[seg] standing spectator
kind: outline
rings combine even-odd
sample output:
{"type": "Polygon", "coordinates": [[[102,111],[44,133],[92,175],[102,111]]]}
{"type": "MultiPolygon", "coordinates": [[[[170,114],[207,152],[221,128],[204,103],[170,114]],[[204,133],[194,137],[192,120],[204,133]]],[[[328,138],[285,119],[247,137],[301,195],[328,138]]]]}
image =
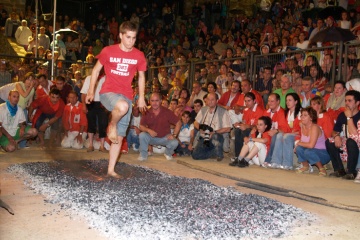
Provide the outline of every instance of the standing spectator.
{"type": "Polygon", "coordinates": [[[12,83],[12,79],[11,74],[6,68],[7,68],[6,61],[5,59],[0,59],[0,87],[4,86],[10,83],[12,83]]]}
{"type": "MultiPolygon", "coordinates": [[[[21,26],[18,27],[15,33],[15,37],[18,44],[22,46],[23,46],[26,51],[28,50],[28,39],[31,35],[32,37],[32,32],[28,26],[27,27],[27,22],[26,20],[22,20],[21,22],[21,26]]],[[[31,50],[30,48],[29,50],[31,50]]]]}
{"type": "Polygon", "coordinates": [[[51,86],[50,89],[56,88],[57,89],[60,91],[60,96],[64,103],[65,104],[69,103],[67,99],[70,92],[74,90],[73,89],[69,84],[65,82],[65,78],[62,76],[57,76],[55,79],[55,85],[51,86]]]}
{"type": "Polygon", "coordinates": [[[8,37],[15,37],[15,33],[18,27],[22,25],[17,17],[17,16],[16,12],[12,12],[10,15],[10,17],[6,20],[4,30],[5,28],[5,36],[8,37]]]}
{"type": "Polygon", "coordinates": [[[83,108],[82,104],[78,100],[77,94],[72,90],[68,95],[68,99],[69,103],[65,106],[64,111],[62,118],[62,125],[65,131],[65,135],[61,142],[61,146],[64,148],[82,149],[84,145],[84,141],[86,137],[87,123],[87,119],[85,113],[83,112],[83,108]]]}
{"type": "Polygon", "coordinates": [[[49,95],[50,89],[53,84],[50,80],[48,80],[46,75],[44,74],[40,74],[42,75],[38,75],[37,78],[39,81],[39,86],[37,87],[35,95],[36,95],[36,98],[40,98],[40,97],[45,95],[49,95]]]}
{"type": "Polygon", "coordinates": [[[259,93],[262,97],[264,102],[264,106],[268,105],[267,104],[268,99],[269,95],[272,91],[273,86],[272,81],[272,70],[270,66],[263,68],[263,73],[262,71],[263,77],[258,79],[255,85],[255,90],[259,92],[259,93]]]}
{"type": "Polygon", "coordinates": [[[40,33],[38,35],[38,44],[39,46],[43,46],[45,50],[48,50],[50,47],[50,39],[45,33],[45,27],[40,27],[40,33]]]}

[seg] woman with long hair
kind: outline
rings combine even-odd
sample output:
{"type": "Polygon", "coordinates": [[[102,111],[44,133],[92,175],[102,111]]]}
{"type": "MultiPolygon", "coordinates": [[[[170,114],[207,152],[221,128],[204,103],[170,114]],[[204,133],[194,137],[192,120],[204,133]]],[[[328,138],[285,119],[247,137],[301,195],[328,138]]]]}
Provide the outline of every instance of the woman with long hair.
{"type": "Polygon", "coordinates": [[[286,96],[286,102],[285,115],[288,124],[291,130],[291,133],[283,133],[279,132],[276,137],[275,147],[276,151],[274,151],[269,167],[274,168],[280,168],[286,170],[293,170],[293,151],[295,139],[296,135],[299,134],[300,126],[299,124],[300,120],[300,113],[301,107],[300,100],[299,96],[295,93],[288,93],[286,96]]]}

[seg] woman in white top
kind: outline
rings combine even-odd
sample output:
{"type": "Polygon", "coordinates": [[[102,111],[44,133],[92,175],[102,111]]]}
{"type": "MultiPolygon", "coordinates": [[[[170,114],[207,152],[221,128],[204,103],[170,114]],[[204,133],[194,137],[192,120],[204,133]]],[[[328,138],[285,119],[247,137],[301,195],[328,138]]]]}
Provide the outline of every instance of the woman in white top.
{"type": "Polygon", "coordinates": [[[344,29],[351,29],[352,25],[350,20],[349,22],[349,16],[347,11],[343,11],[341,14],[341,20],[338,21],[338,26],[344,29]]]}
{"type": "Polygon", "coordinates": [[[17,82],[15,86],[16,90],[20,93],[20,98],[18,104],[24,111],[26,118],[28,117],[27,110],[28,107],[31,103],[32,102],[35,91],[34,85],[35,87],[36,83],[36,82],[34,73],[30,72],[28,72],[24,77],[23,81],[17,82]]]}

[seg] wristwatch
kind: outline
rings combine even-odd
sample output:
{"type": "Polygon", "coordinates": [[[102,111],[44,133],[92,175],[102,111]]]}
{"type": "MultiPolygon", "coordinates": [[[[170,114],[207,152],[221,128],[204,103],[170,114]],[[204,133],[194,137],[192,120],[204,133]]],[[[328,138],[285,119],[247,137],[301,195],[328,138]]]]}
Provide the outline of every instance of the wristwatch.
{"type": "Polygon", "coordinates": [[[347,117],[347,121],[353,118],[354,117],[347,117]]]}

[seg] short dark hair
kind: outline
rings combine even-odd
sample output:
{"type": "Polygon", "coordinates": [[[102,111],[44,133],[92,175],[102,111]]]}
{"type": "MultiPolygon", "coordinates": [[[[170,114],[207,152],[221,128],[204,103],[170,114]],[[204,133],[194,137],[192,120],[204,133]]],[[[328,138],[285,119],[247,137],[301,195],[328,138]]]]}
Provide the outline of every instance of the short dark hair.
{"type": "Polygon", "coordinates": [[[44,78],[47,79],[47,76],[44,74],[38,74],[36,77],[36,79],[44,78]]]}
{"type": "Polygon", "coordinates": [[[346,92],[345,96],[353,96],[355,101],[356,102],[360,101],[360,92],[355,90],[350,90],[346,92]]]}
{"type": "Polygon", "coordinates": [[[178,103],[178,99],[171,99],[170,103],[171,102],[176,102],[177,105],[178,103]]]}
{"type": "Polygon", "coordinates": [[[271,93],[269,96],[273,95],[274,96],[275,96],[277,101],[281,101],[279,100],[281,99],[279,94],[275,93],[271,93]]]}
{"type": "Polygon", "coordinates": [[[216,91],[217,89],[217,84],[214,82],[209,82],[207,86],[208,87],[210,85],[212,85],[216,91]]]}
{"type": "Polygon", "coordinates": [[[336,81],[334,84],[334,86],[337,84],[341,84],[343,88],[346,88],[346,85],[344,81],[338,80],[340,81],[336,81]]]}
{"type": "Polygon", "coordinates": [[[244,97],[247,97],[253,99],[251,100],[256,100],[256,97],[254,93],[251,92],[247,92],[249,93],[246,93],[244,97]]]}
{"type": "Polygon", "coordinates": [[[194,100],[194,104],[198,104],[197,103],[201,105],[202,107],[203,105],[203,101],[199,99],[195,99],[197,100],[194,100]]]}
{"type": "Polygon", "coordinates": [[[57,81],[57,80],[65,82],[65,78],[63,76],[59,75],[60,76],[56,76],[55,81],[57,81]]]}
{"type": "Polygon", "coordinates": [[[52,88],[50,91],[49,95],[53,94],[56,95],[60,96],[60,90],[56,88],[52,88]]]}

